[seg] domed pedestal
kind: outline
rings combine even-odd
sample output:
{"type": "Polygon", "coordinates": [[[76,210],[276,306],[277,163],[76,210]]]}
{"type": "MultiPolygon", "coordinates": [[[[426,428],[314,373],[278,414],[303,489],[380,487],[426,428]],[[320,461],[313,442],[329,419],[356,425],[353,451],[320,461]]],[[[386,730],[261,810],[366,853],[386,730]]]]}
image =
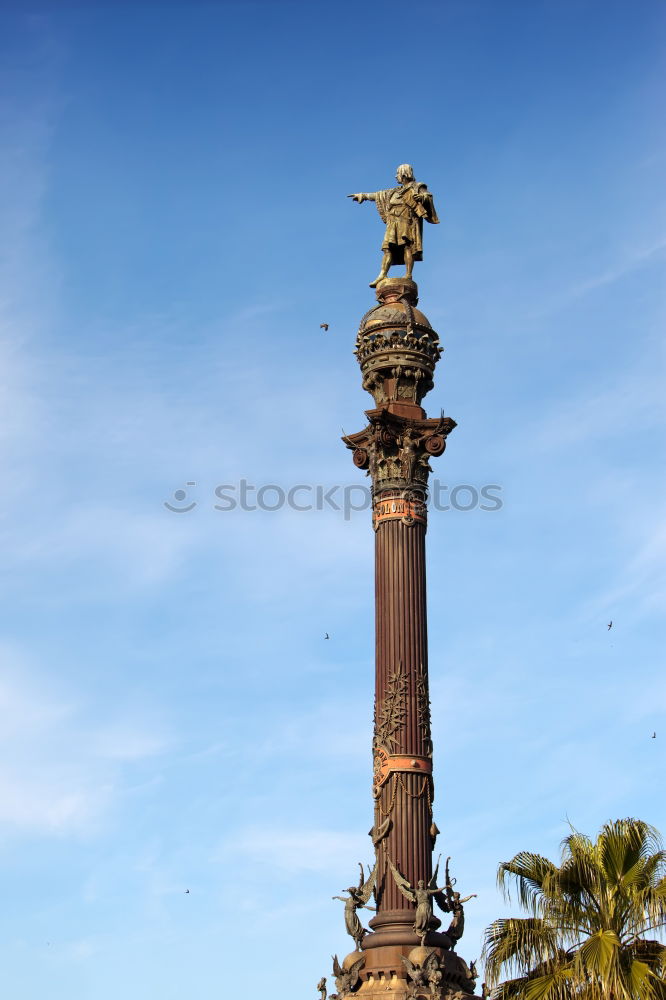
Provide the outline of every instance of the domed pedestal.
{"type": "Polygon", "coordinates": [[[469,967],[455,952],[438,947],[405,944],[378,948],[365,952],[365,962],[360,974],[360,985],[347,997],[357,997],[361,1000],[378,1000],[389,997],[393,1000],[455,1000],[475,1000],[473,981],[469,976],[469,967]]]}
{"type": "Polygon", "coordinates": [[[432,328],[426,316],[417,308],[418,290],[416,283],[406,278],[390,278],[381,282],[376,291],[378,303],[363,316],[359,327],[355,351],[363,376],[363,388],[372,394],[377,407],[385,406],[394,411],[396,405],[401,407],[401,415],[421,419],[425,415],[420,406],[421,400],[432,387],[435,366],[442,352],[437,334],[432,328]]]}

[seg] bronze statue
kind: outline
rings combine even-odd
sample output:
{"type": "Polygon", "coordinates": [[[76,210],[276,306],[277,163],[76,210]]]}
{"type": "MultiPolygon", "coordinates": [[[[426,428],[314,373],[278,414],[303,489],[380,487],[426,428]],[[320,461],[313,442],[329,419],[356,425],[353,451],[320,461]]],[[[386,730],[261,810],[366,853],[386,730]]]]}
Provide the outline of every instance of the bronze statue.
{"type": "Polygon", "coordinates": [[[363,927],[356,913],[357,909],[364,908],[373,911],[377,908],[366,905],[374,887],[376,876],[376,864],[366,882],[365,880],[363,864],[359,863],[360,871],[360,878],[358,886],[352,886],[347,889],[348,897],[337,896],[331,897],[345,902],[345,924],[347,932],[354,940],[357,950],[360,950],[363,938],[367,932],[363,927]]]}
{"type": "Polygon", "coordinates": [[[369,287],[375,287],[386,278],[391,265],[404,263],[406,269],[405,278],[412,279],[413,262],[422,260],[422,227],[424,218],[430,223],[437,224],[439,220],[435,210],[433,198],[426,185],[415,181],[412,165],[402,164],[397,168],[396,177],[399,187],[368,193],[356,193],[347,196],[360,203],[367,200],[375,202],[379,213],[386,227],[382,248],[383,256],[380,273],[369,287]]]}
{"type": "Polygon", "coordinates": [[[438,960],[431,964],[428,973],[428,982],[433,1000],[437,1000],[437,998],[441,997],[441,986],[443,975],[438,960]]]}
{"type": "Polygon", "coordinates": [[[401,472],[401,476],[409,482],[413,479],[414,468],[418,460],[419,456],[418,447],[420,436],[418,432],[407,427],[403,432],[401,440],[400,460],[401,472]]]}
{"type": "Polygon", "coordinates": [[[452,889],[456,883],[456,879],[451,879],[449,872],[449,867],[450,857],[447,859],[445,868],[446,874],[446,892],[449,911],[453,913],[453,918],[446,933],[451,938],[454,948],[457,941],[462,938],[464,930],[464,909],[463,904],[476,897],[475,893],[461,899],[460,893],[452,889]]]}
{"type": "Polygon", "coordinates": [[[326,983],[327,981],[325,977],[321,977],[320,981],[318,983],[316,988],[320,993],[320,1000],[327,1000],[327,988],[326,983]]]}
{"type": "Polygon", "coordinates": [[[355,989],[360,977],[360,971],[365,961],[364,954],[346,969],[340,965],[337,955],[333,955],[333,972],[335,977],[339,1000],[349,995],[355,989]]]}
{"type": "Polygon", "coordinates": [[[408,881],[396,868],[388,858],[389,865],[395,881],[403,896],[410,901],[416,904],[414,931],[421,939],[421,946],[425,946],[425,940],[433,918],[433,909],[431,896],[435,898],[441,908],[448,912],[449,906],[444,893],[445,889],[436,887],[436,881],[438,865],[430,881],[429,885],[426,889],[424,880],[419,880],[416,887],[412,887],[408,881]]]}
{"type": "Polygon", "coordinates": [[[443,976],[438,955],[434,950],[430,950],[421,964],[413,963],[409,956],[402,956],[402,960],[410,980],[410,986],[408,996],[412,998],[422,997],[424,990],[428,987],[432,1000],[438,1000],[442,996],[441,987],[443,976]]]}
{"type": "Polygon", "coordinates": [[[402,962],[406,970],[412,985],[411,993],[413,994],[420,988],[425,987],[427,980],[427,974],[428,960],[435,956],[436,960],[436,953],[432,952],[428,957],[423,966],[419,964],[415,964],[410,960],[409,956],[401,956],[402,962]]]}

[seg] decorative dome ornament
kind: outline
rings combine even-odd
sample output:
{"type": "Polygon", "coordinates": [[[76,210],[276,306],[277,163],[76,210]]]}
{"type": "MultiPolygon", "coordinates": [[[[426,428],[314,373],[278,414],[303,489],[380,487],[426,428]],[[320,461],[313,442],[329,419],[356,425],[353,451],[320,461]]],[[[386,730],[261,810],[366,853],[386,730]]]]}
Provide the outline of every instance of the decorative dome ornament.
{"type": "Polygon", "coordinates": [[[404,278],[386,278],[377,288],[378,305],[369,310],[362,318],[357,336],[355,351],[363,376],[363,388],[372,394],[377,406],[391,402],[406,401],[419,405],[424,396],[433,388],[434,369],[442,354],[439,338],[424,313],[417,309],[418,291],[415,282],[404,278]]]}

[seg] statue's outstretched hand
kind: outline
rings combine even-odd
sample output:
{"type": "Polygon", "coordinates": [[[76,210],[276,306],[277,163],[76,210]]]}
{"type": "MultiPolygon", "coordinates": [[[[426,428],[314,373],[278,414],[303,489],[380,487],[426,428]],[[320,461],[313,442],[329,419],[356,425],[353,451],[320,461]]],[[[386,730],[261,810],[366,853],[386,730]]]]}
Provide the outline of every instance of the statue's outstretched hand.
{"type": "Polygon", "coordinates": [[[361,203],[364,199],[364,194],[362,193],[357,193],[355,194],[351,194],[347,195],[348,198],[352,198],[354,200],[358,203],[361,203]]]}

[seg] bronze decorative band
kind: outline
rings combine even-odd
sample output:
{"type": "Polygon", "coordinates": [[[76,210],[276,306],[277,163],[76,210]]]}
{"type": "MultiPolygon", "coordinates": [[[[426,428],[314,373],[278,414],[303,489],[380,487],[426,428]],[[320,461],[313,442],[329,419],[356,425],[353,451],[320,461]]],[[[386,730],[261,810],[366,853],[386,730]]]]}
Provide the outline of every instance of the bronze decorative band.
{"type": "Polygon", "coordinates": [[[382,747],[377,747],[374,754],[373,771],[373,788],[376,792],[386,781],[392,772],[415,773],[426,775],[432,775],[432,762],[430,758],[417,755],[400,755],[390,754],[382,747]]]}
{"type": "Polygon", "coordinates": [[[383,521],[398,519],[408,526],[418,522],[425,524],[427,519],[427,509],[424,501],[393,497],[375,500],[373,507],[373,527],[376,531],[383,521]]]}

